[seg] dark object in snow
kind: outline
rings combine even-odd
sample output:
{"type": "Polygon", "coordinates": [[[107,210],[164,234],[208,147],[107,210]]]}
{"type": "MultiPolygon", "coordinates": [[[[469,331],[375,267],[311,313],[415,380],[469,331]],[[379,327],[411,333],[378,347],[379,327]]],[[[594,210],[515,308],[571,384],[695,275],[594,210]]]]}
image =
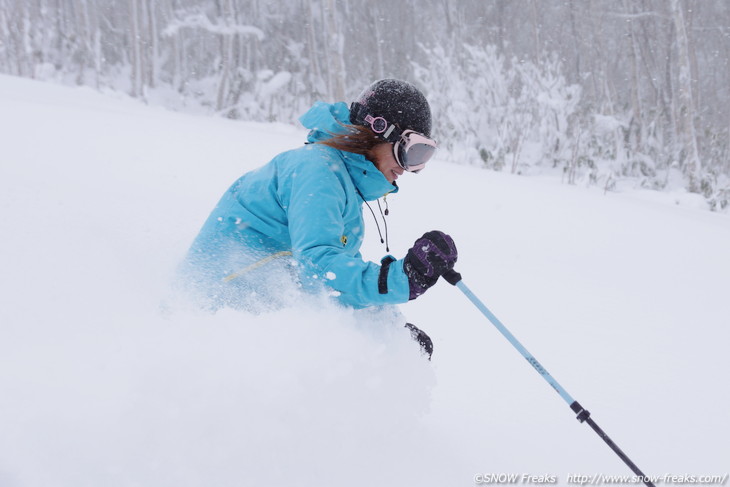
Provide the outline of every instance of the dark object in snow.
{"type": "Polygon", "coordinates": [[[423,352],[428,355],[428,360],[430,360],[433,352],[433,343],[430,337],[423,331],[414,325],[410,323],[406,323],[405,325],[410,331],[411,335],[419,344],[423,352]]]}

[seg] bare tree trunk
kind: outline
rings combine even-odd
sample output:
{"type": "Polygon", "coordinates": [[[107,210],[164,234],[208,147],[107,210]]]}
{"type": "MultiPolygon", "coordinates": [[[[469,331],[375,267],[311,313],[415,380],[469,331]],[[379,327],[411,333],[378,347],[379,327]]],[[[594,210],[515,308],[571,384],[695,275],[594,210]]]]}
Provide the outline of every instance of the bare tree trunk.
{"type": "Polygon", "coordinates": [[[533,25],[534,59],[536,63],[540,58],[541,47],[540,46],[540,27],[538,11],[537,4],[536,0],[532,0],[531,5],[532,21],[533,25]]]}
{"type": "Polygon", "coordinates": [[[634,20],[631,18],[634,11],[628,0],[624,0],[624,8],[629,17],[627,24],[628,34],[628,48],[630,64],[630,74],[631,78],[630,89],[630,94],[632,117],[629,129],[629,147],[633,150],[639,149],[644,139],[644,128],[643,113],[641,103],[640,82],[639,78],[640,74],[639,61],[640,54],[635,36],[635,29],[633,25],[634,20]]]}
{"type": "Polygon", "coordinates": [[[7,72],[11,72],[10,65],[10,61],[11,55],[8,43],[10,39],[10,31],[8,25],[8,15],[7,17],[8,8],[6,0],[0,0],[0,38],[5,40],[0,49],[0,71],[7,73],[7,72]]]}
{"type": "Polygon", "coordinates": [[[104,71],[104,61],[102,47],[102,30],[100,25],[102,16],[104,15],[97,7],[92,22],[92,27],[93,31],[91,40],[94,62],[96,90],[101,88],[101,77],[104,71]]]}
{"type": "Polygon", "coordinates": [[[376,55],[376,65],[375,70],[377,79],[382,79],[385,77],[384,72],[384,61],[383,52],[380,40],[381,39],[380,20],[380,16],[381,14],[377,4],[373,4],[372,8],[367,8],[370,15],[370,20],[374,35],[374,40],[376,55]]]}
{"type": "Polygon", "coordinates": [[[131,82],[130,94],[134,97],[141,97],[143,94],[143,69],[139,20],[139,7],[138,2],[141,0],[129,0],[130,16],[130,30],[131,36],[130,40],[131,74],[130,82],[131,82]]]}
{"type": "Polygon", "coordinates": [[[605,72],[600,69],[604,65],[597,54],[602,51],[601,46],[601,34],[602,32],[600,28],[601,22],[595,22],[594,18],[597,14],[592,14],[597,10],[592,0],[589,0],[587,8],[588,15],[585,17],[588,24],[589,42],[587,43],[589,51],[587,56],[588,62],[588,69],[591,74],[590,76],[592,89],[592,97],[600,105],[602,100],[603,86],[601,80],[605,77],[605,72]]]}
{"type": "Polygon", "coordinates": [[[500,55],[506,56],[505,49],[504,39],[505,35],[505,28],[504,26],[505,22],[504,18],[505,0],[497,0],[497,12],[498,34],[498,39],[497,43],[500,55]]]}
{"type": "Polygon", "coordinates": [[[97,90],[100,86],[101,56],[100,52],[101,48],[99,27],[97,17],[90,12],[91,8],[87,0],[79,0],[79,4],[76,10],[79,19],[77,23],[80,27],[81,32],[78,33],[80,48],[82,52],[81,60],[79,62],[79,71],[77,80],[77,84],[84,84],[85,69],[89,67],[93,67],[94,84],[97,90]]]}
{"type": "Polygon", "coordinates": [[[699,5],[692,0],[684,0],[684,8],[687,37],[687,44],[690,63],[690,69],[692,84],[692,90],[693,102],[695,107],[700,107],[702,101],[700,97],[701,93],[699,89],[699,70],[697,62],[696,49],[696,36],[692,35],[696,9],[699,5]]]}
{"type": "MultiPolygon", "coordinates": [[[[188,77],[188,72],[186,51],[185,32],[180,29],[171,39],[173,51],[174,66],[172,78],[174,85],[178,92],[182,93],[185,91],[185,87],[188,77]]],[[[178,0],[172,0],[170,7],[170,12],[169,19],[173,20],[177,19],[178,15],[179,5],[178,0]]]]}
{"type": "MultiPolygon", "coordinates": [[[[257,72],[266,61],[262,57],[262,47],[261,42],[258,37],[254,37],[251,43],[251,56],[250,54],[251,63],[250,67],[252,72],[257,72]]],[[[262,22],[264,22],[263,16],[261,14],[261,9],[259,4],[259,0],[248,0],[252,7],[252,17],[262,22]]]]}
{"type": "MultiPolygon", "coordinates": [[[[216,107],[217,112],[223,110],[226,104],[227,97],[230,87],[231,67],[233,63],[233,51],[234,33],[221,33],[221,70],[218,88],[216,107]]],[[[234,8],[232,4],[232,0],[225,0],[222,6],[222,12],[220,22],[227,27],[234,27],[235,21],[234,8]]]]}
{"type": "Polygon", "coordinates": [[[89,38],[87,17],[85,16],[86,4],[85,0],[74,0],[72,3],[73,6],[74,30],[76,40],[75,53],[74,57],[77,71],[76,76],[76,85],[85,85],[84,74],[88,53],[88,40],[89,38]]]}
{"type": "Polygon", "coordinates": [[[671,139],[670,143],[672,159],[667,166],[666,179],[664,185],[668,184],[672,166],[675,161],[679,161],[681,149],[680,148],[681,143],[678,138],[679,132],[677,123],[676,98],[673,87],[672,72],[672,65],[671,46],[675,44],[676,30],[673,20],[669,26],[668,43],[670,50],[666,57],[665,72],[665,90],[664,97],[666,98],[668,122],[669,126],[668,134],[671,139]]]}
{"type": "MultiPolygon", "coordinates": [[[[169,53],[169,63],[168,74],[170,78],[170,82],[173,88],[179,89],[180,71],[180,58],[179,38],[180,32],[172,36],[167,36],[161,37],[161,45],[160,49],[169,53]]],[[[163,22],[170,22],[174,20],[176,10],[171,1],[165,0],[164,5],[161,9],[163,22]]]]}
{"type": "Polygon", "coordinates": [[[323,81],[322,72],[320,65],[320,54],[317,48],[317,40],[315,32],[315,26],[317,22],[314,7],[314,2],[308,0],[304,0],[308,7],[309,15],[307,25],[307,45],[308,57],[311,63],[311,67],[309,79],[312,90],[316,95],[321,95],[320,90],[320,85],[323,81]]]}
{"type": "Polygon", "coordinates": [[[330,74],[329,78],[330,82],[329,88],[331,97],[335,100],[345,100],[345,75],[344,48],[344,36],[341,32],[340,20],[337,11],[337,4],[335,0],[327,0],[327,12],[326,19],[327,23],[328,41],[327,49],[330,53],[329,59],[330,65],[328,70],[330,74]]]}
{"type": "Polygon", "coordinates": [[[581,80],[581,60],[580,55],[582,43],[576,26],[576,13],[575,15],[576,8],[574,0],[569,0],[569,15],[575,53],[575,80],[581,80]]]}
{"type": "Polygon", "coordinates": [[[694,121],[695,113],[692,89],[691,63],[689,49],[689,43],[681,0],[672,0],[672,14],[676,31],[676,40],[678,55],[678,84],[677,88],[678,94],[677,100],[678,124],[680,132],[679,137],[682,143],[682,152],[680,162],[689,181],[689,191],[694,192],[700,192],[701,166],[698,149],[696,131],[694,121]]]}
{"type": "Polygon", "coordinates": [[[159,54],[158,37],[156,11],[155,10],[157,2],[153,1],[149,2],[145,0],[146,6],[147,31],[148,45],[146,50],[148,58],[147,81],[148,86],[155,88],[159,70],[158,64],[159,54]]]}
{"type": "Polygon", "coordinates": [[[19,76],[25,76],[34,77],[32,71],[28,72],[26,68],[27,62],[27,45],[28,37],[26,28],[30,23],[25,5],[22,2],[19,7],[20,12],[16,11],[15,22],[11,22],[11,31],[14,30],[15,57],[16,73],[19,76]]]}

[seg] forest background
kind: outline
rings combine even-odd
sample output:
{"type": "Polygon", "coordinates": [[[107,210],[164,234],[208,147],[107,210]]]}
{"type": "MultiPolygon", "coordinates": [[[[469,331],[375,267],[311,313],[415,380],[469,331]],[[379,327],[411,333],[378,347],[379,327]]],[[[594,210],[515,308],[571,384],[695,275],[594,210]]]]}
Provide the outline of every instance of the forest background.
{"type": "Polygon", "coordinates": [[[432,104],[443,159],[519,174],[559,174],[567,184],[597,185],[609,191],[631,186],[700,194],[711,210],[723,211],[730,205],[730,2],[719,0],[404,0],[400,1],[304,0],[0,0],[0,73],[90,87],[98,90],[119,92],[176,110],[208,113],[237,119],[292,123],[315,101],[352,100],[372,79],[395,77],[411,80],[423,89],[432,104]]]}

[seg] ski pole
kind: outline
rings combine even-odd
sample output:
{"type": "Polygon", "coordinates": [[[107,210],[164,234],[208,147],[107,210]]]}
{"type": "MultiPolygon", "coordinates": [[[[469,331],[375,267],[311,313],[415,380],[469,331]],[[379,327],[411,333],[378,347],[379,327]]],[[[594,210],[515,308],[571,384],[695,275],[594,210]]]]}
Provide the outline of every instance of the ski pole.
{"type": "Polygon", "coordinates": [[[453,269],[443,275],[444,279],[451,284],[459,288],[498,330],[521,354],[532,366],[558,393],[568,404],[573,412],[577,414],[577,420],[581,423],[586,422],[641,480],[646,486],[655,487],[649,479],[608,436],[593,420],[590,416],[590,412],[583,408],[547,371],[537,360],[482,302],[463,282],[461,275],[453,269]]]}

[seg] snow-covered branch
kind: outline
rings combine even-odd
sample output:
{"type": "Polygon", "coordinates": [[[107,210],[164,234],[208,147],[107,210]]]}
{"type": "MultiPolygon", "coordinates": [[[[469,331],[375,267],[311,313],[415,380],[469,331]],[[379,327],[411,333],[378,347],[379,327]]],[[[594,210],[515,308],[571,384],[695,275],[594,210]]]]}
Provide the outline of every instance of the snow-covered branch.
{"type": "Polygon", "coordinates": [[[262,41],[265,37],[264,31],[256,27],[248,25],[241,25],[226,23],[214,23],[204,14],[200,13],[187,16],[183,19],[171,21],[162,31],[162,35],[166,37],[171,37],[177,35],[180,30],[185,28],[194,29],[200,29],[210,33],[224,36],[239,35],[247,35],[254,36],[262,41]]]}

